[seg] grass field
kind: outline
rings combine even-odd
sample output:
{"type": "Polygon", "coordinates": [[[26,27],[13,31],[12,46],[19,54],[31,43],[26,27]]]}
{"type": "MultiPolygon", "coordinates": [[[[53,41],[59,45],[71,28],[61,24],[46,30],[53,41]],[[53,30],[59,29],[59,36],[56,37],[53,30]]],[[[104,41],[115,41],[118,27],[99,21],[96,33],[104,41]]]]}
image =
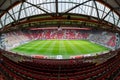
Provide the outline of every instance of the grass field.
{"type": "Polygon", "coordinates": [[[88,54],[95,54],[93,53],[108,51],[109,49],[103,46],[97,45],[99,44],[91,43],[90,41],[82,40],[34,40],[36,41],[32,41],[28,43],[21,45],[11,50],[14,52],[22,53],[22,54],[24,53],[26,55],[38,55],[53,56],[62,55],[63,58],[69,58],[71,56],[81,55],[88,54]]]}

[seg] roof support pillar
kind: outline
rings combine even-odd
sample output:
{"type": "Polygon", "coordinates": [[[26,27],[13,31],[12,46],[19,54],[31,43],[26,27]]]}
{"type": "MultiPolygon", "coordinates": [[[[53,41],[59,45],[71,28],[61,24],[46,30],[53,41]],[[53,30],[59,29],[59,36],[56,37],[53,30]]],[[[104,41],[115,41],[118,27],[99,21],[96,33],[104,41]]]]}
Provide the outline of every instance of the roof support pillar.
{"type": "Polygon", "coordinates": [[[55,0],[55,4],[56,10],[56,16],[58,16],[58,0],[55,0]]]}

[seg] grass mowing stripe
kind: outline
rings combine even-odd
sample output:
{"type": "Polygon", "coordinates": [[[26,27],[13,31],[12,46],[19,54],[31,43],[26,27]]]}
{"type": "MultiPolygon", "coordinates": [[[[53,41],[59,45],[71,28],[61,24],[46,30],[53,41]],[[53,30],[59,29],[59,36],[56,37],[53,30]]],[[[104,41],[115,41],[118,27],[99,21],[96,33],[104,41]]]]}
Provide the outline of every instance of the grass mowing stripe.
{"type": "Polygon", "coordinates": [[[39,47],[38,45],[36,49],[39,51],[43,49],[44,47],[49,46],[47,45],[51,42],[49,41],[45,41],[47,42],[41,41],[40,40],[41,44],[40,42],[39,47]]]}
{"type": "Polygon", "coordinates": [[[34,40],[36,41],[32,41],[28,43],[22,45],[13,49],[12,50],[12,51],[21,53],[25,53],[27,55],[36,55],[34,54],[41,55],[51,56],[62,55],[63,57],[64,58],[70,58],[68,57],[77,55],[86,54],[92,54],[99,51],[100,53],[100,51],[102,52],[108,50],[108,49],[102,46],[98,45],[94,43],[89,42],[91,41],[79,40],[34,40]]]}
{"type": "Polygon", "coordinates": [[[89,51],[85,49],[87,48],[83,46],[86,46],[84,41],[74,41],[74,43],[77,48],[78,50],[79,48],[80,53],[79,51],[78,55],[81,54],[88,52],[89,51]],[[83,44],[80,43],[83,42],[83,44]]]}
{"type": "MultiPolygon", "coordinates": [[[[27,55],[32,55],[32,54],[35,55],[35,54],[41,54],[41,52],[37,50],[42,49],[42,47],[44,47],[45,45],[47,45],[48,42],[45,43],[41,41],[37,41],[37,40],[30,42],[30,44],[29,43],[26,43],[26,45],[31,45],[31,46],[28,47],[25,47],[24,49],[21,49],[21,46],[17,47],[17,51],[16,48],[15,49],[13,49],[15,52],[19,52],[27,55]],[[34,44],[36,47],[34,47],[34,44]],[[31,43],[32,43],[32,46],[31,43]],[[40,44],[37,43],[40,43],[40,44]],[[33,43],[35,43],[33,44],[33,43]],[[36,48],[36,47],[38,47],[36,48]],[[40,45],[41,44],[41,45],[40,45]],[[33,46],[33,47],[32,47],[33,46]]],[[[25,45],[25,44],[24,44],[25,45]]],[[[23,45],[22,45],[23,46],[23,45]]]]}
{"type": "Polygon", "coordinates": [[[49,53],[47,52],[48,53],[45,52],[47,48],[51,41],[45,41],[47,42],[41,41],[41,43],[38,47],[37,45],[37,49],[36,47],[38,53],[42,55],[45,55],[49,53]]]}
{"type": "MultiPolygon", "coordinates": [[[[88,43],[88,41],[84,41],[84,45],[80,46],[80,45],[77,46],[81,47],[82,51],[82,53],[87,54],[91,52],[92,51],[94,51],[90,48],[92,47],[88,47],[89,45],[87,45],[91,42],[88,43]]],[[[91,46],[93,44],[90,45],[91,46]]],[[[80,42],[81,42],[81,41],[80,40],[80,42]]]]}
{"type": "Polygon", "coordinates": [[[38,43],[37,39],[33,44],[33,41],[31,45],[33,46],[27,48],[27,50],[28,48],[27,53],[31,55],[34,53],[35,54],[39,54],[38,49],[39,45],[40,47],[41,42],[39,41],[38,43]],[[37,48],[36,49],[36,47],[37,47],[37,48]]]}
{"type": "Polygon", "coordinates": [[[59,45],[59,55],[61,55],[63,51],[62,52],[62,47],[61,42],[63,42],[58,40],[59,44],[58,47],[59,45]]]}
{"type": "Polygon", "coordinates": [[[62,50],[62,55],[65,55],[62,57],[69,58],[69,56],[67,55],[69,55],[66,50],[65,43],[64,41],[61,42],[62,50]]]}
{"type": "Polygon", "coordinates": [[[72,41],[72,42],[67,40],[67,41],[69,45],[72,49],[74,51],[74,55],[79,55],[77,54],[82,53],[80,51],[75,45],[74,41],[72,41]]]}
{"type": "Polygon", "coordinates": [[[80,43],[76,42],[77,45],[75,45],[82,49],[82,51],[81,49],[82,53],[86,54],[91,53],[89,54],[99,51],[100,53],[102,47],[102,52],[105,48],[102,46],[98,45],[94,43],[92,43],[88,41],[82,41],[82,47],[81,45],[81,41],[78,42],[80,43]],[[83,47],[83,45],[84,45],[84,46],[83,47]]]}
{"type": "Polygon", "coordinates": [[[89,45],[86,46],[89,48],[90,48],[90,52],[88,53],[94,53],[104,51],[107,49],[108,50],[106,47],[100,45],[90,42],[89,41],[89,45]]]}
{"type": "Polygon", "coordinates": [[[54,54],[52,53],[53,49],[54,45],[55,47],[56,41],[52,41],[54,42],[49,42],[49,47],[46,49],[45,54],[45,55],[49,55],[52,56],[54,54]]]}
{"type": "Polygon", "coordinates": [[[66,47],[66,53],[67,51],[68,55],[74,54],[74,52],[72,48],[73,47],[70,47],[66,39],[64,42],[65,49],[66,47]]]}
{"type": "Polygon", "coordinates": [[[55,49],[51,52],[53,52],[55,56],[58,55],[59,55],[59,42],[60,41],[56,40],[56,44],[53,48],[55,49]]]}
{"type": "Polygon", "coordinates": [[[64,41],[59,41],[59,55],[63,55],[61,56],[64,57],[66,56],[67,58],[68,54],[66,53],[66,49],[64,45],[64,41]]]}

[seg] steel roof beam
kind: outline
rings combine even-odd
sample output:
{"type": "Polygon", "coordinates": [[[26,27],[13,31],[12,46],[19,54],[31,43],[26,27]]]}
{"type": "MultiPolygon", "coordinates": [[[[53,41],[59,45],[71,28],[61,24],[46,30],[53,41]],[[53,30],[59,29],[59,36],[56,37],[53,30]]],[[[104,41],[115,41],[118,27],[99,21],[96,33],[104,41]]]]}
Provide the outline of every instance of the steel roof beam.
{"type": "Polygon", "coordinates": [[[117,27],[120,22],[120,17],[117,21],[117,25],[116,23],[117,27]]]}
{"type": "Polygon", "coordinates": [[[23,1],[22,3],[19,10],[18,17],[18,22],[20,18],[20,17],[23,4],[23,1]]]}
{"type": "MultiPolygon", "coordinates": [[[[25,8],[24,11],[25,15],[27,18],[27,13],[25,8]]],[[[25,7],[24,2],[23,4],[24,9],[25,7]]]]}
{"type": "Polygon", "coordinates": [[[6,21],[7,15],[6,13],[4,21],[4,26],[6,23],[6,21]]]}
{"type": "Polygon", "coordinates": [[[113,13],[114,12],[112,12],[114,24],[115,26],[115,17],[113,13]]]}
{"type": "Polygon", "coordinates": [[[91,1],[93,0],[88,0],[86,1],[81,3],[71,8],[65,12],[63,13],[67,13],[76,8],[79,7],[79,6],[91,1]]]}
{"type": "MultiPolygon", "coordinates": [[[[17,18],[15,17],[13,8],[12,7],[12,11],[14,18],[15,19],[17,18]]],[[[12,0],[10,0],[10,4],[12,5],[12,0]]]]}
{"type": "Polygon", "coordinates": [[[39,7],[38,6],[26,1],[26,3],[27,3],[39,9],[48,14],[50,13],[45,10],[39,7]]]}
{"type": "Polygon", "coordinates": [[[3,28],[4,26],[2,22],[0,17],[0,23],[3,28]]]}
{"type": "Polygon", "coordinates": [[[12,18],[15,23],[16,21],[11,14],[7,11],[7,12],[11,18],[12,18]]]}
{"type": "Polygon", "coordinates": [[[98,21],[100,18],[98,10],[97,4],[95,0],[93,0],[95,7],[97,13],[98,21]]]}
{"type": "Polygon", "coordinates": [[[101,20],[104,16],[106,7],[104,5],[103,13],[101,17],[101,20]]]}
{"type": "Polygon", "coordinates": [[[101,19],[103,20],[108,16],[111,11],[111,10],[101,19]]]}
{"type": "Polygon", "coordinates": [[[58,0],[55,0],[55,4],[56,10],[56,17],[58,14],[58,0]]]}

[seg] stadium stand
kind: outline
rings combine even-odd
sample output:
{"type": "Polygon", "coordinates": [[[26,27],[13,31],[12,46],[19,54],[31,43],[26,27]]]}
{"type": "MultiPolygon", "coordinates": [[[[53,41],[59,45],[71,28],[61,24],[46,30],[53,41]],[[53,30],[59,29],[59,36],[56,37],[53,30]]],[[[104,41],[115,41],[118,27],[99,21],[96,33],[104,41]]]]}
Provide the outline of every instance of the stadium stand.
{"type": "Polygon", "coordinates": [[[0,0],[0,80],[120,80],[120,0],[0,0]],[[98,48],[93,45],[93,47],[84,45],[80,46],[83,43],[78,41],[87,41],[92,44],[94,43],[99,46],[102,45],[101,49],[102,48],[106,48],[105,51],[98,52],[100,51],[95,52],[92,48],[98,48]],[[51,42],[47,42],[47,41],[53,41],[56,43],[57,40],[60,45],[57,45],[61,48],[57,48],[56,53],[60,53],[53,55],[47,55],[54,52],[53,48],[57,46],[51,42]],[[36,44],[32,46],[37,50],[35,53],[31,44],[27,46],[23,47],[25,43],[33,42],[31,41],[41,41],[36,44]],[[49,50],[43,49],[46,50],[45,55],[39,55],[42,51],[41,46],[38,45],[44,45],[42,43],[46,43],[43,47],[50,47],[49,50]],[[71,56],[68,60],[62,56],[63,54],[71,56]],[[28,50],[29,56],[24,54],[26,53],[21,50],[28,50]],[[70,41],[77,41],[76,45],[69,44],[75,42],[68,42],[70,41]],[[19,45],[22,49],[19,48],[19,52],[12,49],[18,48],[19,45]],[[74,51],[75,55],[69,54],[73,52],[70,52],[70,49],[74,51]],[[83,50],[90,53],[88,54],[84,53],[82,56],[83,50]],[[63,43],[59,41],[66,41],[65,47],[63,43]],[[70,45],[70,48],[64,49],[69,45],[70,45]],[[88,50],[90,47],[91,51],[88,50]],[[42,42],[44,40],[46,42],[42,42]],[[59,51],[64,50],[65,51],[59,51]],[[33,50],[33,55],[32,53],[33,50]]]}
{"type": "Polygon", "coordinates": [[[83,39],[88,40],[95,43],[105,46],[112,49],[115,49],[116,47],[115,48],[117,37],[115,33],[112,33],[105,31],[89,30],[91,31],[81,30],[66,29],[59,31],[55,29],[50,30],[44,29],[46,30],[36,30],[34,31],[30,30],[26,31],[22,31],[10,32],[5,34],[5,41],[4,39],[6,49],[8,50],[15,47],[30,41],[32,40],[36,40],[38,39],[42,40],[51,39],[75,39],[73,40],[78,39],[76,40],[83,39]]]}
{"type": "Polygon", "coordinates": [[[80,30],[68,29],[58,30],[54,29],[50,30],[48,29],[44,29],[46,30],[29,30],[25,31],[25,30],[11,32],[4,34],[5,50],[2,49],[0,50],[1,54],[0,58],[1,62],[0,67],[1,67],[0,72],[2,73],[0,77],[4,80],[6,79],[13,80],[35,80],[33,79],[40,80],[105,80],[114,79],[119,80],[119,67],[120,61],[119,63],[120,57],[119,53],[120,51],[119,49],[115,51],[111,51],[104,53],[98,54],[91,56],[86,56],[78,57],[80,56],[73,57],[70,59],[61,59],[63,60],[55,59],[48,59],[47,57],[40,55],[42,56],[29,56],[11,52],[10,49],[28,42],[34,40],[38,40],[57,39],[67,39],[69,40],[74,39],[79,40],[81,39],[88,40],[95,43],[108,47],[114,50],[115,49],[117,36],[113,33],[104,31],[80,30]]]}
{"type": "Polygon", "coordinates": [[[12,53],[8,53],[5,51],[1,51],[4,52],[1,57],[1,61],[2,60],[0,65],[1,67],[1,72],[4,73],[4,74],[6,78],[11,80],[15,79],[20,80],[26,80],[26,79],[30,80],[34,79],[41,80],[85,80],[83,79],[94,80],[92,79],[99,80],[113,79],[115,78],[117,80],[119,77],[119,67],[120,61],[119,63],[120,57],[119,53],[120,51],[119,49],[116,53],[116,51],[112,51],[103,55],[104,54],[99,55],[96,57],[95,56],[92,58],[96,58],[93,60],[89,59],[88,60],[82,59],[65,59],[61,60],[51,59],[53,60],[47,59],[40,59],[24,56],[23,56],[16,54],[12,53]],[[98,62],[94,62],[95,60],[102,58],[100,57],[105,58],[105,56],[109,57],[108,59],[104,60],[105,61],[99,63],[99,60],[98,62]],[[114,56],[113,54],[114,52],[114,56]],[[6,54],[8,55],[5,55],[6,54]],[[110,55],[111,54],[113,55],[110,55]],[[16,59],[13,59],[14,58],[16,59]]]}
{"type": "Polygon", "coordinates": [[[1,62],[0,67],[1,65],[1,70],[0,70],[2,74],[1,77],[1,79],[5,79],[14,80],[12,79],[21,80],[34,80],[32,79],[41,80],[86,80],[84,79],[91,80],[99,80],[114,79],[119,80],[119,69],[120,61],[119,63],[120,57],[119,55],[120,51],[120,50],[118,50],[114,51],[114,49],[116,45],[116,41],[117,37],[116,37],[115,33],[107,32],[103,31],[99,31],[93,30],[95,31],[89,30],[74,30],[66,29],[58,31],[59,30],[51,29],[46,29],[44,30],[37,30],[19,31],[11,32],[4,34],[5,46],[7,51],[1,49],[1,57],[0,55],[1,62]],[[88,40],[98,44],[103,45],[112,49],[113,49],[113,51],[110,51],[105,53],[97,54],[93,56],[76,57],[69,59],[61,59],[63,60],[55,59],[47,59],[47,57],[42,56],[38,58],[37,56],[30,56],[22,55],[15,53],[9,51],[9,49],[20,45],[30,41],[33,40],[37,40],[37,39],[41,40],[52,39],[78,39],[76,40],[83,39],[88,40]]]}

